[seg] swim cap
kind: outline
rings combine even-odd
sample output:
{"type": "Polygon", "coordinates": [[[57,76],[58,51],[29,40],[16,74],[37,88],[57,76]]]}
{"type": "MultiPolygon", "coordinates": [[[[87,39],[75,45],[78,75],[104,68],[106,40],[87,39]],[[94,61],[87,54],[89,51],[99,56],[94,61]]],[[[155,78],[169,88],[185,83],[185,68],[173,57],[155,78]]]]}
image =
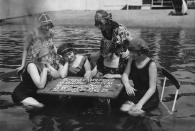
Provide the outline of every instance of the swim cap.
{"type": "Polygon", "coordinates": [[[143,39],[139,38],[135,38],[131,40],[128,48],[131,52],[132,51],[141,52],[143,54],[147,54],[149,52],[149,48],[148,45],[143,39]]]}
{"type": "Polygon", "coordinates": [[[51,19],[50,18],[46,13],[41,13],[43,14],[40,14],[38,19],[41,24],[41,26],[48,25],[50,25],[52,29],[53,26],[54,28],[54,26],[51,19]]]}
{"type": "Polygon", "coordinates": [[[40,58],[49,54],[50,52],[48,48],[46,47],[42,47],[44,48],[41,48],[38,54],[38,58],[40,58]]]}
{"type": "Polygon", "coordinates": [[[112,14],[107,12],[104,10],[97,10],[95,16],[95,26],[97,26],[101,24],[101,20],[103,19],[106,20],[111,20],[112,18],[112,14]]]}
{"type": "Polygon", "coordinates": [[[58,54],[62,56],[68,52],[72,51],[75,52],[75,49],[73,47],[73,43],[66,43],[60,46],[59,47],[57,51],[57,55],[58,54]]]}

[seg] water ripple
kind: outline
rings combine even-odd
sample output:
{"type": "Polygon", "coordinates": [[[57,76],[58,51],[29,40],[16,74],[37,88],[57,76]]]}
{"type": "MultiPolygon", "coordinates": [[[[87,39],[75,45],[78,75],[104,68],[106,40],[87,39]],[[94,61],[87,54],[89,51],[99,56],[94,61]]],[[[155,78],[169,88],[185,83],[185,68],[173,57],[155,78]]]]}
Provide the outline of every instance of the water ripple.
{"type": "MultiPolygon", "coordinates": [[[[146,28],[141,29],[133,28],[129,30],[133,37],[142,37],[145,41],[149,43],[149,47],[151,51],[151,57],[157,62],[172,72],[175,72],[177,78],[178,76],[180,81],[186,81],[191,82],[195,81],[195,70],[194,66],[195,60],[195,30],[179,29],[168,29],[146,28]],[[189,73],[192,75],[189,77],[185,77],[185,74],[187,74],[189,73]]],[[[90,27],[66,26],[61,25],[55,27],[55,36],[54,41],[57,47],[58,47],[62,44],[69,42],[73,42],[80,53],[87,53],[89,54],[95,51],[99,51],[101,37],[101,33],[98,29],[90,27]]],[[[20,65],[24,40],[23,42],[24,36],[27,32],[26,28],[22,27],[11,25],[9,26],[2,26],[0,33],[0,69],[2,70],[6,68],[10,68],[17,67],[20,65]]]]}

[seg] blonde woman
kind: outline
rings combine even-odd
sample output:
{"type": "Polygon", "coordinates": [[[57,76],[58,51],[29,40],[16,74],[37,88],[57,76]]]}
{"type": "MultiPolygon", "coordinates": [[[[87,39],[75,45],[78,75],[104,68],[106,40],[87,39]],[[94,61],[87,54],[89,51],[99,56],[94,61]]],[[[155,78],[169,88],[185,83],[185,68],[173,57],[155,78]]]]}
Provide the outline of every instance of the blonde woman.
{"type": "Polygon", "coordinates": [[[158,107],[159,101],[159,99],[157,87],[156,83],[157,79],[157,69],[156,65],[154,61],[148,57],[149,49],[145,41],[141,39],[137,38],[136,38],[131,41],[129,48],[133,55],[133,58],[129,59],[128,63],[124,72],[122,76],[122,81],[125,87],[127,95],[128,95],[128,101],[127,101],[122,105],[121,110],[125,112],[127,112],[131,115],[139,114],[143,114],[145,111],[149,111],[158,107]],[[133,84],[130,84],[129,80],[131,79],[133,82],[133,84]]]}
{"type": "Polygon", "coordinates": [[[91,78],[91,66],[87,57],[83,55],[77,53],[73,46],[73,43],[66,43],[62,45],[58,48],[58,54],[61,55],[62,59],[59,66],[59,71],[62,78],[64,78],[68,76],[84,77],[85,78],[87,82],[89,82],[91,78]]]}
{"type": "Polygon", "coordinates": [[[53,42],[53,38],[54,34],[53,29],[54,26],[51,19],[50,18],[46,13],[41,13],[43,14],[38,15],[38,21],[39,25],[38,28],[36,28],[25,37],[25,43],[22,58],[22,63],[20,67],[18,69],[19,74],[21,70],[25,67],[26,61],[27,56],[29,56],[30,60],[33,61],[35,60],[39,52],[42,48],[48,48],[50,53],[52,56],[50,61],[56,66],[55,63],[55,55],[57,52],[57,50],[53,42]]]}
{"type": "Polygon", "coordinates": [[[36,59],[34,61],[27,64],[24,69],[24,73],[22,75],[22,80],[20,83],[15,89],[12,96],[13,100],[16,104],[21,104],[25,106],[25,107],[29,109],[38,108],[42,108],[44,105],[36,99],[38,99],[39,98],[36,92],[39,88],[40,89],[44,88],[49,78],[48,76],[53,77],[59,76],[58,71],[53,68],[50,64],[50,59],[51,55],[50,54],[50,50],[47,48],[42,48],[37,55],[36,59]]]}

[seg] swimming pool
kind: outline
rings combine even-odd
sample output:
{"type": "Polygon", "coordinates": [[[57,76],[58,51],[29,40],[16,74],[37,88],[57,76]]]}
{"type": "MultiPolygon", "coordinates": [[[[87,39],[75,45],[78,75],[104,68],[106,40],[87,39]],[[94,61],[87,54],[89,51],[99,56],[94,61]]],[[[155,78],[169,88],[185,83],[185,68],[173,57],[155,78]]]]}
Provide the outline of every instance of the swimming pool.
{"type": "MultiPolygon", "coordinates": [[[[105,115],[104,105],[99,105],[94,108],[87,104],[84,106],[75,101],[72,102],[64,100],[48,106],[48,107],[40,111],[34,112],[28,112],[22,107],[13,105],[11,98],[11,93],[19,81],[17,77],[10,78],[0,81],[0,127],[1,131],[23,131],[36,130],[43,131],[41,130],[54,131],[62,130],[71,131],[106,131],[129,130],[131,131],[136,130],[151,131],[162,130],[173,131],[194,130],[195,114],[195,65],[195,29],[169,28],[128,28],[133,37],[140,37],[150,44],[151,53],[151,57],[163,66],[172,72],[173,75],[176,76],[181,83],[181,89],[176,107],[177,111],[175,115],[165,120],[157,121],[147,118],[132,118],[127,115],[118,113],[113,113],[109,116],[105,115]]],[[[25,34],[27,33],[27,29],[20,25],[6,25],[4,26],[0,26],[0,72],[6,72],[19,66],[21,62],[21,58],[24,41],[23,39],[25,34]]],[[[100,46],[101,33],[96,28],[85,26],[62,26],[55,26],[55,37],[54,41],[57,47],[61,44],[67,42],[74,42],[79,52],[84,54],[98,51],[100,46]]],[[[169,94],[165,97],[167,102],[172,102],[172,92],[168,93],[169,94]]]]}

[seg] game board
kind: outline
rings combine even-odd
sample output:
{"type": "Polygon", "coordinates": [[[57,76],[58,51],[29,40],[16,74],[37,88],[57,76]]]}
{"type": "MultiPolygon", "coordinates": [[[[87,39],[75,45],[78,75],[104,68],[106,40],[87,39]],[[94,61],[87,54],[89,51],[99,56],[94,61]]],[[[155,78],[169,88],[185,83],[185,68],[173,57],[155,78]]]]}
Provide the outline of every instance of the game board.
{"type": "Polygon", "coordinates": [[[54,80],[48,83],[44,89],[37,90],[39,94],[59,95],[78,96],[98,97],[109,98],[116,98],[119,94],[122,89],[123,86],[120,79],[92,79],[88,84],[83,78],[75,77],[70,77],[72,78],[67,78],[54,80]]]}

